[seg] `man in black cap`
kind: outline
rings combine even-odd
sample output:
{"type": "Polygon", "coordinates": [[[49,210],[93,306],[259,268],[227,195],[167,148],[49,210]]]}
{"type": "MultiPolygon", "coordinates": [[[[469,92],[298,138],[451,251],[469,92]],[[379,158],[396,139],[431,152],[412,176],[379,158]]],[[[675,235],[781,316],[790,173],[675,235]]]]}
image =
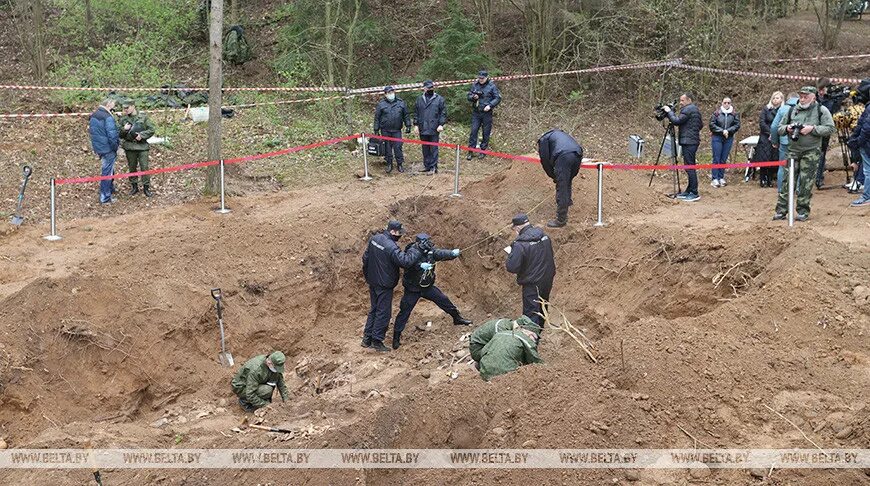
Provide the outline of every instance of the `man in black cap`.
{"type": "MultiPolygon", "coordinates": [[[[481,70],[478,76],[478,80],[471,85],[467,98],[472,104],[472,112],[471,131],[469,139],[469,147],[474,148],[478,148],[478,131],[483,126],[483,138],[479,148],[484,150],[488,148],[492,126],[493,112],[494,108],[501,102],[501,96],[499,91],[494,82],[489,79],[487,71],[481,70]]],[[[471,160],[473,156],[473,152],[469,152],[467,156],[467,160],[471,160]]],[[[484,158],[486,154],[480,153],[479,158],[484,158]]]]}
{"type": "Polygon", "coordinates": [[[512,219],[512,227],[518,238],[504,250],[509,254],[506,264],[507,272],[517,274],[517,283],[522,286],[523,315],[528,317],[543,329],[542,305],[541,300],[548,301],[556,272],[552,242],[543,230],[530,224],[527,215],[519,214],[512,219]]]}
{"type": "MultiPolygon", "coordinates": [[[[411,127],[410,114],[404,101],[396,96],[394,86],[386,86],[384,90],[385,96],[376,106],[373,128],[375,134],[401,139],[402,135],[401,131],[403,124],[406,128],[406,133],[410,133],[411,127]]],[[[404,158],[402,147],[403,143],[399,141],[385,141],[385,151],[386,173],[392,172],[394,154],[397,163],[399,172],[404,172],[403,164],[404,158]]]]}
{"type": "Polygon", "coordinates": [[[473,322],[463,317],[456,307],[444,293],[434,284],[435,278],[435,266],[438,261],[452,260],[460,255],[460,249],[446,250],[435,247],[428,234],[421,233],[416,236],[415,242],[408,245],[404,251],[409,252],[412,247],[417,249],[420,255],[416,262],[405,270],[403,278],[404,294],[400,303],[400,309],[395,321],[393,336],[393,349],[398,349],[401,343],[400,338],[413,309],[420,298],[426,299],[434,303],[446,313],[452,317],[454,325],[469,325],[473,322]]]}
{"type": "Polygon", "coordinates": [[[380,352],[390,351],[383,343],[391,314],[393,293],[399,279],[400,268],[408,268],[417,262],[420,256],[420,251],[414,247],[410,247],[403,253],[396,244],[404,233],[403,225],[398,221],[392,219],[388,224],[386,230],[371,237],[362,258],[362,265],[363,274],[370,289],[370,298],[371,304],[361,345],[365,347],[370,347],[380,352]]]}
{"type": "MultiPolygon", "coordinates": [[[[447,120],[447,112],[444,97],[434,92],[434,84],[432,80],[427,80],[423,83],[424,93],[417,98],[415,106],[415,119],[414,124],[422,141],[437,142],[447,120]]],[[[424,172],[431,174],[438,173],[438,147],[431,145],[423,145],[422,150],[424,162],[424,172]]]]}
{"type": "Polygon", "coordinates": [[[567,222],[568,207],[572,204],[572,181],[579,171],[583,155],[583,149],[573,137],[561,130],[553,129],[543,134],[537,141],[538,149],[542,167],[548,176],[556,183],[556,201],[557,209],[556,218],[547,223],[548,227],[556,228],[565,226],[567,222]]]}

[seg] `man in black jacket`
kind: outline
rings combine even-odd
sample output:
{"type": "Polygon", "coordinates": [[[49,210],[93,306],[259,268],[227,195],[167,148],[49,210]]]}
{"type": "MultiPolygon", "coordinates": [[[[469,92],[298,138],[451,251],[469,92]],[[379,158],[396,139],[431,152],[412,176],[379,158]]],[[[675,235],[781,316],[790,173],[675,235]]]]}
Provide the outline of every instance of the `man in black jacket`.
{"type": "MultiPolygon", "coordinates": [[[[434,84],[432,80],[426,80],[423,85],[424,93],[417,98],[415,106],[415,118],[414,125],[422,141],[437,142],[447,120],[447,113],[444,97],[434,92],[434,84]]],[[[422,145],[422,150],[424,162],[424,172],[431,174],[438,173],[438,146],[430,145],[422,145]]]]}
{"type": "MultiPolygon", "coordinates": [[[[466,97],[472,105],[471,133],[469,139],[469,147],[478,148],[478,132],[482,125],[483,131],[482,140],[479,148],[485,150],[489,145],[494,109],[501,101],[501,95],[495,83],[489,79],[487,70],[480,70],[478,80],[472,84],[466,97]]],[[[473,152],[469,152],[466,160],[472,160],[473,152]]],[[[486,154],[480,153],[479,158],[484,158],[486,154]]]]}
{"type": "MultiPolygon", "coordinates": [[[[839,112],[842,104],[842,99],[835,99],[828,96],[827,92],[827,88],[832,84],[829,78],[819,78],[817,81],[817,101],[823,106],[828,109],[831,114],[839,112]]],[[[829,146],[831,137],[822,137],[821,153],[816,175],[816,188],[820,190],[823,189],[826,166],[826,156],[829,146]]]]}
{"type": "Polygon", "coordinates": [[[419,260],[420,254],[419,250],[413,247],[404,252],[399,249],[397,242],[405,232],[402,225],[399,221],[391,220],[388,224],[386,230],[371,237],[362,258],[362,265],[363,274],[370,289],[370,298],[371,304],[361,345],[365,347],[370,347],[380,352],[390,351],[383,343],[391,314],[393,293],[394,289],[398,283],[400,268],[408,268],[419,260]]]}
{"type": "Polygon", "coordinates": [[[556,271],[553,250],[551,241],[544,231],[530,224],[527,215],[519,214],[512,219],[513,230],[518,236],[510,246],[504,249],[509,255],[506,264],[507,272],[517,274],[517,283],[522,286],[523,315],[527,316],[543,329],[542,305],[541,299],[548,302],[556,271]]]}
{"type": "Polygon", "coordinates": [[[579,171],[583,155],[583,149],[573,137],[561,130],[553,129],[543,134],[538,140],[537,144],[542,167],[548,176],[556,183],[556,201],[557,209],[556,218],[547,223],[548,227],[556,228],[565,226],[567,222],[568,207],[573,204],[572,197],[572,181],[579,171]]]}
{"type": "MultiPolygon", "coordinates": [[[[703,124],[701,113],[693,101],[693,95],[688,92],[680,96],[679,101],[681,109],[679,115],[675,115],[667,105],[663,107],[667,114],[670,123],[679,127],[678,143],[681,147],[685,165],[696,165],[696,155],[700,141],[700,134],[703,124]]],[[[700,199],[698,191],[698,178],[694,169],[687,169],[688,183],[686,191],[677,195],[678,199],[690,202],[694,202],[700,199]]]]}
{"type": "Polygon", "coordinates": [[[452,260],[460,255],[460,249],[447,250],[435,247],[428,234],[422,233],[417,235],[414,243],[410,243],[405,249],[406,253],[410,251],[412,247],[417,249],[420,255],[417,261],[405,270],[403,278],[404,294],[401,300],[399,312],[395,320],[392,349],[398,349],[401,344],[400,338],[413,309],[420,298],[426,299],[436,304],[439,308],[452,317],[454,325],[471,325],[472,321],[464,318],[446,295],[434,284],[435,278],[435,266],[438,261],[452,260]]]}
{"type": "MultiPolygon", "coordinates": [[[[406,133],[410,133],[411,127],[410,114],[404,101],[396,96],[394,86],[386,86],[384,90],[385,96],[376,106],[373,128],[375,134],[401,139],[402,135],[401,131],[403,124],[406,128],[406,133]]],[[[399,141],[385,141],[385,151],[386,173],[392,172],[394,154],[399,172],[404,172],[403,164],[404,162],[403,143],[399,141]]]]}

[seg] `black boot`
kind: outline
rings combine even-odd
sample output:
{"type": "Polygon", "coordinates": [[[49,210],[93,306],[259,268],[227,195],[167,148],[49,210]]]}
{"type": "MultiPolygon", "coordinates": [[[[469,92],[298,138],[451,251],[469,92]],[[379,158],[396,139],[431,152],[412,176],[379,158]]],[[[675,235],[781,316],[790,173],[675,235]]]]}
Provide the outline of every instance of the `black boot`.
{"type": "Polygon", "coordinates": [[[392,346],[394,350],[399,348],[401,345],[401,334],[393,334],[392,346]]]}
{"type": "Polygon", "coordinates": [[[361,346],[365,348],[367,348],[371,347],[372,343],[372,338],[368,336],[364,336],[361,342],[361,346]]]}
{"type": "Polygon", "coordinates": [[[468,152],[466,158],[468,161],[472,160],[474,152],[468,152]]]}
{"type": "Polygon", "coordinates": [[[456,314],[452,315],[453,319],[453,323],[454,325],[458,325],[467,326],[472,324],[473,322],[472,320],[464,318],[458,311],[456,314]]]}
{"type": "Polygon", "coordinates": [[[390,161],[386,163],[386,173],[391,173],[393,169],[393,166],[392,161],[390,161]]]}
{"type": "Polygon", "coordinates": [[[132,183],[131,185],[131,189],[129,195],[132,196],[133,196],[139,193],[138,184],[136,183],[132,183]]]}
{"type": "Polygon", "coordinates": [[[551,228],[558,228],[566,226],[567,222],[567,220],[563,220],[558,218],[553,220],[552,220],[547,223],[547,226],[551,228]]]}
{"type": "Polygon", "coordinates": [[[405,171],[403,167],[403,164],[399,163],[397,166],[398,172],[402,173],[406,172],[405,171]]]}
{"type": "Polygon", "coordinates": [[[143,187],[143,192],[146,197],[150,198],[154,195],[153,194],[150,189],[150,186],[146,185],[144,186],[143,187]]]}
{"type": "Polygon", "coordinates": [[[389,352],[390,348],[386,347],[382,341],[372,340],[372,343],[370,347],[376,351],[381,352],[389,352]]]}

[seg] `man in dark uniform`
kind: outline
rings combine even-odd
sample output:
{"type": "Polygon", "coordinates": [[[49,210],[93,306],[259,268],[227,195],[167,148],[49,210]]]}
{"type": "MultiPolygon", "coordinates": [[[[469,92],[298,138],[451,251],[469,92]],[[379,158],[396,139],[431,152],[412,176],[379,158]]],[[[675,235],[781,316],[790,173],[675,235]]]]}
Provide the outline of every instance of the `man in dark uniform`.
{"type": "MultiPolygon", "coordinates": [[[[478,80],[472,84],[466,97],[472,105],[471,133],[469,139],[469,147],[478,148],[478,133],[481,127],[483,128],[482,140],[479,148],[484,150],[488,148],[492,126],[494,108],[501,102],[501,95],[495,83],[489,79],[487,70],[480,70],[478,80]]],[[[469,152],[466,160],[472,160],[473,152],[469,152]]],[[[480,153],[479,158],[484,158],[486,154],[480,153]]]]}
{"type": "MultiPolygon", "coordinates": [[[[386,86],[384,90],[385,96],[376,106],[373,128],[375,134],[402,139],[401,131],[403,124],[406,128],[406,133],[410,133],[411,127],[410,114],[404,101],[396,96],[394,86],[386,86]]],[[[392,172],[394,155],[396,160],[399,172],[404,172],[403,164],[404,160],[402,142],[394,141],[385,141],[386,150],[385,151],[386,173],[392,172]]]]}
{"type": "Polygon", "coordinates": [[[438,261],[452,260],[460,255],[460,249],[446,250],[435,247],[428,234],[421,233],[416,236],[415,242],[408,245],[405,250],[407,254],[413,246],[419,251],[419,257],[416,262],[405,270],[403,278],[404,294],[400,303],[400,309],[395,321],[393,336],[393,349],[398,349],[401,343],[400,338],[413,309],[420,298],[426,299],[436,304],[439,308],[452,317],[454,325],[471,325],[472,321],[464,318],[456,307],[444,293],[434,284],[435,278],[435,266],[438,261]]]}
{"type": "Polygon", "coordinates": [[[528,317],[543,329],[542,305],[540,299],[548,301],[556,272],[552,242],[543,230],[530,224],[527,215],[519,214],[512,219],[513,230],[518,236],[510,246],[504,249],[509,254],[506,264],[507,272],[517,274],[517,283],[522,286],[523,315],[528,317]]]}
{"type": "Polygon", "coordinates": [[[583,149],[573,137],[563,131],[555,129],[543,134],[538,141],[538,150],[542,166],[547,175],[556,183],[556,201],[557,209],[556,218],[547,223],[548,227],[556,228],[565,226],[567,222],[568,207],[573,204],[572,197],[572,181],[579,171],[583,155],[583,149]]]}
{"type": "MultiPolygon", "coordinates": [[[[415,119],[414,124],[422,141],[437,142],[447,120],[447,112],[444,97],[434,92],[434,84],[432,80],[426,80],[423,85],[424,93],[416,100],[415,109],[415,119]]],[[[431,174],[438,173],[438,146],[422,145],[422,150],[424,162],[424,172],[431,174]]]]}
{"type": "Polygon", "coordinates": [[[362,270],[370,290],[371,305],[367,320],[361,345],[365,347],[370,347],[380,352],[390,351],[383,343],[391,314],[393,293],[399,279],[400,268],[408,268],[417,262],[420,256],[420,251],[413,246],[403,253],[399,248],[397,242],[405,232],[402,225],[399,221],[391,220],[388,224],[386,230],[371,237],[362,258],[362,270]]]}

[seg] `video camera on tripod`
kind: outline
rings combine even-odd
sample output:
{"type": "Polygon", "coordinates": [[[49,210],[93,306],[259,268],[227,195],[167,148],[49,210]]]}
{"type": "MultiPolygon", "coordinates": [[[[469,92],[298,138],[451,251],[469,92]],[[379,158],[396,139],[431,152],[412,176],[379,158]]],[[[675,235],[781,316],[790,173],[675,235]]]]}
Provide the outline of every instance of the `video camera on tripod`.
{"type": "Polygon", "coordinates": [[[664,108],[667,106],[670,110],[670,111],[674,111],[675,107],[678,106],[678,100],[675,100],[671,103],[661,103],[657,104],[654,108],[654,116],[656,120],[661,121],[665,120],[667,117],[667,113],[664,108]]]}

